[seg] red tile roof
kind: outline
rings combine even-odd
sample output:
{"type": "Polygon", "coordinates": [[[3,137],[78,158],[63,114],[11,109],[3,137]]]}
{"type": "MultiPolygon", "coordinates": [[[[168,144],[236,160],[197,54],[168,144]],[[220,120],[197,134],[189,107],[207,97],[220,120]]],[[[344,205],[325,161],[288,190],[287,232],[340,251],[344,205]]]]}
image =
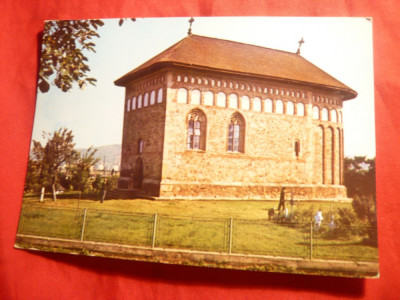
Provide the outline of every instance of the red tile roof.
{"type": "Polygon", "coordinates": [[[350,99],[355,97],[358,93],[353,90],[297,54],[273,49],[225,40],[195,35],[190,35],[115,81],[115,85],[123,86],[129,81],[152,68],[167,64],[178,65],[188,67],[198,68],[248,76],[254,76],[286,81],[320,86],[338,91],[343,93],[346,99],[350,99]]]}

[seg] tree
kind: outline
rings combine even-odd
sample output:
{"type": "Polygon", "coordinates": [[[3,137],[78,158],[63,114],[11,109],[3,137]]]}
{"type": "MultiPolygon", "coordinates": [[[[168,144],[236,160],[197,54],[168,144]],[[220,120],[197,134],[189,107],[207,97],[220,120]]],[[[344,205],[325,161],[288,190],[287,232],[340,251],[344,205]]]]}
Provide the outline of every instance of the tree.
{"type": "Polygon", "coordinates": [[[80,156],[76,162],[71,168],[72,176],[72,184],[75,190],[78,190],[82,192],[89,188],[90,171],[93,166],[99,161],[99,158],[95,158],[95,155],[98,149],[93,149],[93,147],[89,147],[83,154],[82,152],[80,156]]]}
{"type": "Polygon", "coordinates": [[[349,198],[350,197],[354,197],[355,195],[362,196],[366,196],[375,198],[376,191],[375,180],[375,158],[371,159],[368,159],[364,156],[356,156],[353,158],[346,157],[344,161],[344,183],[347,188],[349,198]]]}
{"type": "Polygon", "coordinates": [[[77,160],[77,153],[74,147],[72,131],[65,128],[61,128],[53,133],[48,133],[44,132],[43,135],[47,140],[46,145],[43,147],[40,142],[33,140],[33,156],[37,163],[40,170],[39,181],[45,185],[51,185],[53,196],[53,200],[56,201],[56,184],[58,183],[60,175],[61,167],[71,164],[77,160]]]}
{"type": "Polygon", "coordinates": [[[91,71],[87,63],[88,59],[84,54],[84,50],[95,52],[94,44],[92,39],[99,36],[97,29],[105,24],[100,20],[65,20],[61,21],[46,21],[45,28],[43,36],[38,84],[39,90],[44,93],[50,90],[50,81],[64,92],[68,91],[72,88],[72,84],[76,81],[81,89],[88,83],[95,85],[96,79],[87,77],[87,72],[91,71]]]}
{"type": "MultiPolygon", "coordinates": [[[[82,90],[88,84],[95,85],[97,80],[87,75],[90,70],[88,63],[88,59],[85,52],[95,52],[95,44],[92,39],[100,36],[97,32],[98,28],[104,25],[104,22],[100,20],[63,20],[61,21],[47,21],[45,25],[42,42],[40,66],[38,78],[38,84],[39,90],[43,93],[49,92],[51,83],[64,92],[68,91],[72,88],[74,83],[78,84],[82,90]]],[[[119,19],[119,27],[123,24],[125,19],[119,19]]],[[[135,21],[135,19],[130,20],[135,21]]]]}
{"type": "Polygon", "coordinates": [[[38,181],[39,177],[39,174],[40,170],[37,161],[29,157],[26,175],[24,189],[25,192],[34,191],[38,191],[40,187],[40,185],[38,181]]]}

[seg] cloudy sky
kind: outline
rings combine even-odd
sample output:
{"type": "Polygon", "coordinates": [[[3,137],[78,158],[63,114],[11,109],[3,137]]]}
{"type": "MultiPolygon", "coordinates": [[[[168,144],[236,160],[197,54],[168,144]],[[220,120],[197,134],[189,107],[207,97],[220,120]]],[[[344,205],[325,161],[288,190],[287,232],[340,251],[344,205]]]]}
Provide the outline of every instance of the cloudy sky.
{"type": "MultiPolygon", "coordinates": [[[[262,17],[244,18],[227,18],[196,18],[191,31],[195,34],[230,40],[293,52],[297,50],[299,40],[303,37],[305,41],[301,49],[302,56],[334,77],[358,92],[358,98],[344,102],[345,156],[362,155],[375,157],[374,104],[372,42],[372,21],[365,18],[267,18],[262,17]]],[[[91,71],[90,76],[98,79],[96,87],[89,86],[82,91],[76,85],[71,92],[63,93],[53,86],[47,94],[38,93],[33,135],[33,139],[42,141],[42,131],[52,132],[63,126],[73,130],[77,148],[115,144],[120,144],[122,139],[124,88],[115,86],[113,81],[187,36],[189,18],[157,18],[153,19],[137,19],[136,22],[126,21],[120,28],[116,19],[105,20],[105,25],[99,29],[100,38],[96,39],[96,54],[88,54],[91,71]]]]}

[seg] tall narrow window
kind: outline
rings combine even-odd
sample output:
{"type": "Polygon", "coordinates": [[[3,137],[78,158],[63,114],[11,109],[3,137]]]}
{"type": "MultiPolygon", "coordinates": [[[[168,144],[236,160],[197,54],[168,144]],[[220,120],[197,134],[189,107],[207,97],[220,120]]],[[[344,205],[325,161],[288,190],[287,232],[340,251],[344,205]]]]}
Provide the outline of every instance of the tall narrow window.
{"type": "Polygon", "coordinates": [[[264,111],[267,112],[272,113],[273,111],[273,103],[271,99],[266,99],[264,103],[265,107],[264,105],[264,111]]]}
{"type": "Polygon", "coordinates": [[[326,108],[322,108],[321,113],[321,119],[324,121],[328,121],[328,109],[326,108]]]}
{"type": "Polygon", "coordinates": [[[138,103],[137,108],[141,108],[142,106],[142,95],[139,95],[138,98],[138,103]]]}
{"type": "Polygon", "coordinates": [[[201,150],[205,150],[205,146],[206,124],[207,124],[205,115],[200,109],[196,109],[191,111],[188,115],[187,128],[187,149],[201,150]]]}
{"type": "Polygon", "coordinates": [[[319,108],[316,106],[314,106],[312,111],[313,115],[313,119],[319,119],[319,108]]]}
{"type": "Polygon", "coordinates": [[[220,107],[226,107],[226,94],[222,92],[219,92],[217,95],[217,101],[216,105],[220,107]]]}
{"type": "Polygon", "coordinates": [[[297,115],[300,116],[305,116],[305,107],[303,103],[299,102],[298,104],[297,102],[297,115]]]}
{"type": "Polygon", "coordinates": [[[143,105],[144,107],[148,106],[149,100],[149,94],[147,93],[145,93],[144,98],[143,105]]]}
{"type": "Polygon", "coordinates": [[[129,112],[131,107],[130,104],[131,106],[131,101],[129,98],[127,101],[127,111],[129,112]]]}
{"type": "Polygon", "coordinates": [[[214,102],[214,95],[211,91],[207,91],[204,95],[204,105],[206,105],[213,106],[214,102]]]}
{"type": "Polygon", "coordinates": [[[162,103],[163,95],[163,89],[161,88],[158,90],[157,103],[162,103]]]}
{"type": "Polygon", "coordinates": [[[275,112],[281,114],[283,114],[283,101],[281,100],[277,100],[276,103],[275,112]]]}
{"type": "Polygon", "coordinates": [[[298,158],[300,154],[300,141],[296,140],[294,146],[294,147],[296,158],[298,158]]]}
{"type": "Polygon", "coordinates": [[[243,95],[245,96],[242,96],[241,101],[241,109],[245,110],[249,110],[250,108],[250,99],[247,95],[243,95]]]}
{"type": "Polygon", "coordinates": [[[229,108],[236,108],[237,110],[238,106],[238,98],[236,94],[230,94],[229,97],[229,108]]]}
{"type": "Polygon", "coordinates": [[[290,115],[294,115],[294,103],[292,101],[288,101],[286,104],[286,114],[290,115]]]}
{"type": "Polygon", "coordinates": [[[261,99],[259,97],[255,97],[253,100],[253,110],[256,111],[260,112],[261,110],[261,99]]]}
{"type": "Polygon", "coordinates": [[[231,118],[230,121],[228,128],[228,145],[227,150],[231,152],[239,152],[244,153],[244,139],[245,123],[243,117],[238,113],[234,113],[231,118]]]}
{"type": "Polygon", "coordinates": [[[331,112],[331,122],[337,122],[337,113],[335,109],[332,109],[331,112]]]}
{"type": "Polygon", "coordinates": [[[150,105],[156,104],[155,103],[155,96],[156,92],[153,90],[152,92],[151,90],[150,99],[150,105]]]}
{"type": "Polygon", "coordinates": [[[179,103],[187,103],[187,90],[184,88],[180,88],[179,90],[178,88],[177,101],[179,103]]]}
{"type": "Polygon", "coordinates": [[[135,110],[136,108],[136,97],[133,97],[132,102],[132,110],[135,110]]]}
{"type": "Polygon", "coordinates": [[[201,100],[201,93],[200,91],[196,89],[191,92],[191,104],[194,104],[199,105],[201,100]]]}
{"type": "Polygon", "coordinates": [[[142,139],[139,139],[138,143],[138,147],[137,151],[139,155],[140,154],[143,152],[143,143],[142,139]]]}

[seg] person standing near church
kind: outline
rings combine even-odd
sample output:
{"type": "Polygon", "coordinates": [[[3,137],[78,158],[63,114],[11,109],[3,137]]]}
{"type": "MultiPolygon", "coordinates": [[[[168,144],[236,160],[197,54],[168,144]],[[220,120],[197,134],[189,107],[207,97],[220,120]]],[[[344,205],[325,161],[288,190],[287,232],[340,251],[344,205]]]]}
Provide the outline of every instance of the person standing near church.
{"type": "Polygon", "coordinates": [[[278,208],[279,214],[281,210],[281,207],[284,212],[285,210],[285,187],[282,187],[280,194],[280,199],[278,208]]]}

